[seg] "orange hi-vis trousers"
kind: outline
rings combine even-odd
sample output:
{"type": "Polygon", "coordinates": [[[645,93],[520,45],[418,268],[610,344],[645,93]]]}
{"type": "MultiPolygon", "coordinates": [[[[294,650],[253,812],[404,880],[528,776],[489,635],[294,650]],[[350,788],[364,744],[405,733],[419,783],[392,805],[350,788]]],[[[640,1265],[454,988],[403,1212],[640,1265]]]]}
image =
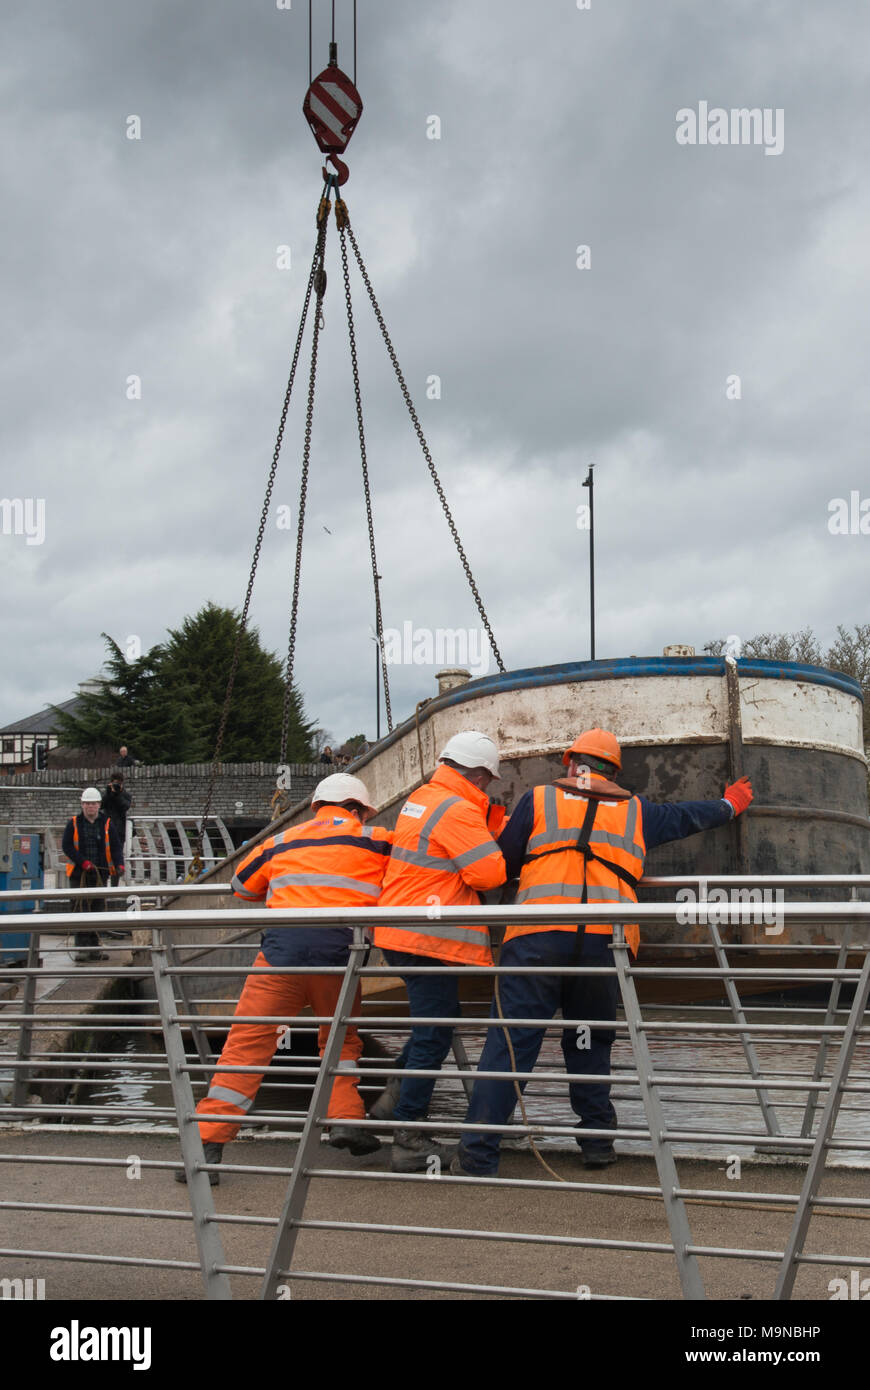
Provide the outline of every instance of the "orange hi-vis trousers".
{"type": "MultiPolygon", "coordinates": [[[[264,1074],[221,1072],[220,1066],[268,1066],[286,1030],[286,1025],[237,1023],[230,1030],[207,1095],[197,1106],[197,1114],[245,1114],[252,1106],[264,1074]]],[[[238,1020],[246,1015],[295,1018],[307,1004],[316,1016],[325,1017],[334,1013],[342,981],[342,975],[276,975],[249,975],[240,997],[235,1015],[238,1020]]],[[[362,1041],[355,1029],[348,1027],[341,1053],[342,1074],[334,1078],[328,1105],[328,1118],[365,1118],[365,1106],[358,1092],[359,1075],[344,1071],[344,1065],[357,1062],[362,1050],[362,1041]]],[[[241,1126],[228,1120],[200,1124],[202,1142],[230,1143],[241,1126]]],[[[321,1025],[318,1034],[319,1053],[322,1057],[329,1031],[329,1025],[321,1025]]],[[[253,964],[265,968],[269,963],[261,951],[253,964]]],[[[358,1015],[360,1007],[359,988],[351,1010],[358,1015]]]]}

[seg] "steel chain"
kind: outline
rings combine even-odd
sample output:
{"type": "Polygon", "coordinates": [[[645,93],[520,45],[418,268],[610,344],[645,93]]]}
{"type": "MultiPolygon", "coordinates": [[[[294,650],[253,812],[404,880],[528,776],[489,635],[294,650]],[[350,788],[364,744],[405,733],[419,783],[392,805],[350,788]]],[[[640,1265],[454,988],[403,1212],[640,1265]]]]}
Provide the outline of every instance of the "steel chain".
{"type": "Polygon", "coordinates": [[[326,286],[324,259],[329,203],[319,224],[316,262],[319,266],[319,273],[314,278],[317,307],[313,331],[300,492],[294,579],[286,671],[279,763],[285,764],[295,654],[296,632],[300,584],[305,510],[306,504],[319,337],[321,329],[321,317],[322,301],[326,286]]]}
{"type": "Polygon", "coordinates": [[[366,288],[400,387],[444,512],[452,536],[500,672],[505,674],[505,668],[494,635],[449,507],[397,357],[359,249],[348,217],[346,221],[347,231],[366,288]]]}
{"type": "MultiPolygon", "coordinates": [[[[305,293],[303,308],[262,509],[242,613],[240,618],[212,764],[212,768],[196,844],[196,859],[201,862],[204,829],[211,807],[223,743],[257,569],[312,292],[316,293],[318,303],[313,335],[305,431],[294,578],[279,761],[285,763],[293,676],[304,526],[319,338],[322,321],[322,302],[326,287],[325,244],[329,207],[328,199],[321,198],[318,210],[318,235],[305,293]]],[[[366,508],[375,593],[377,633],[383,676],[388,729],[392,730],[391,704],[383,642],[382,619],[372,514],[345,235],[346,230],[396,376],[480,616],[501,673],[506,670],[425,437],[351,225],[345,204],[337,199],[341,207],[340,236],[366,508]]]]}
{"type": "Polygon", "coordinates": [[[236,636],[226,691],[219,726],[208,787],[196,844],[195,856],[201,867],[204,827],[210,812],[236,675],[240,658],[241,644],[246,627],[256,572],[265,531],[293,387],[321,248],[322,235],[319,229],[306,289],[299,327],[281,413],[256,539],[243,607],[236,636]]]}
{"type": "Polygon", "coordinates": [[[345,289],[352,370],[360,446],[364,492],[374,589],[376,626],[376,637],[383,681],[384,699],[388,733],[393,729],[388,669],[383,646],[382,614],[373,522],[372,504],[368,471],[357,354],[345,231],[346,225],[346,205],[342,202],[336,202],[336,220],[339,228],[342,265],[345,289]]]}

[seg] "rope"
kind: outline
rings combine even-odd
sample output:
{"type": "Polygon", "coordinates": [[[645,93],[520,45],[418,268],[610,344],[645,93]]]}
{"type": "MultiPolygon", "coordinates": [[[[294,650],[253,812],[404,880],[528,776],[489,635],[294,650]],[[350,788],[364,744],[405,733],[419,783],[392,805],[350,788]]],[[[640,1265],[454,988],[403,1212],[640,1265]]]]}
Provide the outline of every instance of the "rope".
{"type": "Polygon", "coordinates": [[[271,821],[278,820],[293,803],[287,790],[282,788],[278,788],[270,799],[271,821]]]}
{"type": "MultiPolygon", "coordinates": [[[[503,1026],[503,1031],[510,1059],[512,1078],[524,1125],[530,1128],[522,1090],[516,1077],[518,1069],[512,1041],[501,1006],[499,983],[500,977],[496,973],[495,980],[494,997],[498,1014],[503,1026]]],[[[554,1170],[546,1161],[529,1133],[528,1137],[533,1153],[540,1163],[557,1181],[564,1182],[570,1181],[554,1170]]],[[[585,819],[579,833],[578,842],[583,839],[585,832],[588,847],[588,836],[595,813],[589,816],[589,808],[597,804],[590,800],[585,819]]],[[[587,861],[584,854],[583,867],[583,896],[582,901],[586,901],[587,861]]],[[[500,949],[497,963],[500,963],[501,953],[500,949]]]]}
{"type": "MultiPolygon", "coordinates": [[[[99,867],[95,865],[90,871],[82,869],[79,883],[79,887],[86,887],[101,888],[106,886],[106,882],[99,867]],[[96,882],[86,884],[85,879],[91,875],[95,876],[96,882]]],[[[91,901],[83,898],[74,898],[72,912],[84,912],[91,901]]],[[[71,946],[70,939],[70,932],[66,931],[65,943],[68,950],[79,949],[75,944],[74,939],[71,946]]],[[[93,928],[94,933],[99,943],[99,933],[93,928]]],[[[98,949],[89,947],[81,949],[98,949]]],[[[75,935],[75,929],[73,929],[73,939],[75,935]]]]}
{"type": "MultiPolygon", "coordinates": [[[[518,1069],[512,1041],[501,1006],[499,983],[500,976],[496,974],[494,996],[498,1014],[503,1026],[502,1030],[506,1041],[510,1060],[513,1084],[517,1097],[524,1125],[530,1130],[530,1124],[525,1105],[523,1092],[516,1077],[518,1069]]],[[[538,1148],[530,1132],[527,1136],[531,1148],[535,1156],[544,1169],[559,1182],[574,1181],[566,1178],[561,1175],[549,1165],[538,1148]]]]}

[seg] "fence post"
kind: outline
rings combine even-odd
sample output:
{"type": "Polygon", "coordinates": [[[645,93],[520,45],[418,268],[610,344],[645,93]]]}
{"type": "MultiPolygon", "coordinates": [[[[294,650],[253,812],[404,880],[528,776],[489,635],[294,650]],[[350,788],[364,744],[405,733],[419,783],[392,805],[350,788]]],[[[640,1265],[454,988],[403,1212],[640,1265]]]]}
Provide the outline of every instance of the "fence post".
{"type": "Polygon", "coordinates": [[[847,1078],[870,993],[870,949],[866,949],[864,962],[840,1050],[834,1066],[831,1082],[797,1208],[792,1228],[780,1267],[774,1298],[778,1300],[790,1300],[796,1276],[798,1257],[802,1252],[806,1235],[825,1165],[827,1144],[834,1131],[843,1093],[842,1088],[847,1078]]]}
{"type": "MultiPolygon", "coordinates": [[[[31,1058],[33,1024],[32,1017],[34,1011],[37,978],[35,973],[27,973],[24,984],[21,1013],[31,1016],[19,1025],[19,1035],[16,1053],[16,1061],[23,1062],[31,1058]]],[[[12,1105],[16,1107],[25,1106],[30,1072],[30,1068],[16,1067],[12,1092],[12,1105]]],[[[28,948],[27,965],[29,972],[34,972],[39,964],[39,929],[32,929],[28,948]]]]}
{"type": "Polygon", "coordinates": [[[214,1220],[215,1210],[208,1173],[202,1169],[205,1159],[199,1126],[193,1119],[195,1107],[181,1030],[177,1017],[176,1006],[161,927],[153,926],[152,931],[152,961],[155,991],[160,1012],[176,1116],[203,1282],[209,1299],[228,1300],[232,1298],[229,1277],[216,1268],[225,1263],[220,1231],[214,1220]]]}
{"type": "MultiPolygon", "coordinates": [[[[756,1089],[761,1111],[768,1134],[781,1137],[781,1130],[778,1119],[766,1089],[760,1084],[756,1089]]],[[[747,1022],[734,980],[724,975],[723,982],[734,1021],[743,1028],[747,1027],[747,1022]]],[[[760,1080],[761,1070],[756,1049],[747,1032],[740,1032],[741,1042],[750,1072],[753,1080],[760,1080]]],[[[716,924],[711,920],[708,925],[718,965],[724,970],[728,967],[727,956],[716,924]]]]}
{"type": "Polygon", "coordinates": [[[686,1249],[691,1242],[691,1231],[683,1199],[677,1195],[678,1177],[670,1143],[662,1138],[666,1128],[662,1104],[656,1089],[658,1084],[653,1075],[653,1068],[622,925],[616,924],[613,928],[612,948],[647,1121],[683,1294],[686,1299],[705,1300],[706,1295],[697,1258],[686,1249]]]}
{"type": "Polygon", "coordinates": [[[261,1301],[276,1298],[281,1279],[291,1265],[298,1232],[297,1223],[302,1217],[310,1183],[309,1171],[319,1148],[325,1115],[321,1118],[320,1112],[327,1107],[334,1079],[333,1073],[338,1065],[347,1029],[346,1017],[351,1011],[359,979],[359,973],[368,950],[361,926],[355,926],[348,964],[342,982],[332,1022],[296,1154],[291,1177],[260,1294],[261,1301]]]}

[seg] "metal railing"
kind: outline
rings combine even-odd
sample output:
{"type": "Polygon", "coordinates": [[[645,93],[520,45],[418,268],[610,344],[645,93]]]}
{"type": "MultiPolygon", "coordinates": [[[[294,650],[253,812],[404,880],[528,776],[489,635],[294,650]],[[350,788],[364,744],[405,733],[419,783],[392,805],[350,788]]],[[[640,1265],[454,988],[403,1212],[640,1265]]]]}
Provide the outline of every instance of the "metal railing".
{"type": "MultiPolygon", "coordinates": [[[[149,816],[130,813],[127,818],[125,844],[125,864],[129,881],[135,884],[181,884],[190,871],[196,848],[195,843],[203,817],[193,816],[149,816]]],[[[209,816],[202,840],[203,870],[213,869],[221,859],[234,851],[233,841],[222,819],[216,816],[209,816]]]]}
{"type": "MultiPolygon", "coordinates": [[[[685,906],[675,902],[440,909],[440,921],[560,925],[613,923],[613,966],[461,967],[462,978],[487,984],[494,975],[616,975],[624,1017],[617,1025],[618,1047],[630,1047],[630,1065],[614,1066],[608,1078],[571,1075],[545,1068],[515,1077],[530,1082],[529,1099],[547,1088],[606,1081],[640,1117],[618,1127],[618,1143],[652,1150],[658,1184],[437,1175],[462,1215],[476,1192],[497,1188],[516,1193],[519,1212],[524,1192],[598,1193],[613,1200],[657,1197],[663,1204],[669,1240],[542,1231],[315,1218],[306,1215],[312,1183],[329,1181],[432,1186],[432,1175],[319,1166],[320,1139],[331,1130],[326,1108],[348,1027],[383,1040],[423,1023],[479,1035],[503,1022],[491,1017],[409,1019],[369,994],[358,1015],[351,1008],[360,982],[396,981],[393,967],[366,965],[365,928],[393,920],[425,930],[431,908],[279,910],[158,909],[135,921],[151,939],[137,948],[131,963],[70,968],[64,960],[38,962],[39,941],[60,928],[100,930],[130,924],[130,913],[112,911],[112,898],[126,899],[130,889],[102,890],[109,912],[2,916],[2,930],[32,932],[28,965],[6,974],[20,983],[22,997],[0,1011],[0,1067],[12,1075],[12,1094],[0,1117],[13,1123],[69,1117],[70,1106],[26,1097],[37,1073],[41,1084],[74,1084],[79,1070],[111,1073],[114,1058],[96,1048],[43,1051],[36,1045],[44,1034],[77,1028],[97,1039],[120,1029],[141,1034],[160,1029],[165,1050],[129,1061],[131,1070],[163,1074],[171,1086],[171,1106],[76,1107],[81,1116],[175,1122],[187,1176],[190,1213],[84,1203],[0,1202],[0,1208],[191,1222],[197,1243],[197,1262],[74,1251],[0,1249],[1,1256],[199,1270],[209,1298],[231,1297],[230,1276],[259,1279],[261,1298],[282,1297],[297,1282],[486,1296],[576,1299],[578,1290],[427,1278],[425,1264],[414,1276],[299,1267],[299,1233],[327,1232],[426,1243],[430,1238],[645,1255],[673,1259],[684,1298],[705,1298],[701,1261],[739,1259],[776,1267],[772,1297],[789,1298],[801,1266],[870,1266],[870,1257],[806,1251],[807,1232],[813,1213],[870,1211],[870,1198],[823,1196],[819,1190],[828,1157],[857,1149],[870,1159],[870,1071],[853,1074],[857,1050],[865,1060],[870,1030],[863,1022],[870,986],[870,950],[847,942],[850,928],[870,925],[870,905],[854,896],[870,884],[870,876],[648,879],[653,887],[713,885],[851,890],[850,902],[777,904],[783,925],[825,923],[841,932],[839,945],[800,947],[809,964],[785,969],[776,957],[797,948],[776,941],[725,944],[718,926],[752,923],[753,904],[693,904],[697,924],[712,916],[704,964],[635,965],[624,943],[626,923],[678,925],[685,906]],[[284,1174],[290,1179],[279,1215],[216,1213],[197,1122],[194,1093],[215,1069],[207,1036],[236,1022],[275,1025],[276,1039],[287,1018],[200,1012],[226,1001],[194,999],[190,989],[198,977],[230,979],[246,972],[251,949],[237,938],[279,924],[353,927],[349,966],[261,969],[256,973],[336,975],[342,982],[334,1015],[294,1021],[294,1034],[330,1027],[321,1062],[268,1068],[269,1080],[297,1094],[302,1080],[312,1088],[307,1106],[219,1117],[250,1131],[262,1125],[299,1141],[291,1169],[222,1163],[221,1173],[284,1174]],[[808,1164],[799,1192],[771,1193],[688,1187],[678,1176],[679,1153],[695,1145],[719,1153],[750,1145],[759,1153],[790,1155],[808,1164]],[[689,1211],[699,1201],[729,1209],[746,1202],[795,1213],[781,1250],[704,1244],[693,1238],[689,1211]],[[771,1019],[772,1008],[745,1003],[746,987],[775,984],[825,986],[829,998],[819,1007],[800,1005],[797,1023],[771,1019]],[[101,999],[98,1013],[82,1015],[94,998],[56,1000],[36,987],[74,975],[84,986],[105,979],[144,986],[153,999],[101,999]],[[273,1229],[272,1249],[259,1265],[233,1265],[226,1260],[221,1232],[242,1224],[273,1229]],[[695,987],[706,981],[722,987],[718,1002],[641,1008],[637,988],[652,981],[695,987]],[[663,1039],[701,1043],[715,1052],[739,1041],[744,1069],[738,1074],[733,1047],[722,1064],[661,1066],[659,1048],[663,1039]],[[683,1098],[701,1092],[730,1116],[726,1127],[679,1118],[683,1098]],[[219,950],[239,956],[239,965],[210,965],[210,947],[184,945],[185,928],[224,935],[219,950]],[[772,1041],[788,1053],[812,1050],[812,1066],[772,1067],[761,1054],[772,1041]],[[729,1121],[736,1106],[761,1122],[742,1130],[729,1121]],[[727,957],[736,948],[764,963],[735,966],[727,957]],[[849,1111],[852,1134],[836,1132],[840,1110],[849,1111]],[[848,1010],[839,1003],[844,985],[856,989],[848,1010]],[[184,1047],[188,1030],[195,1045],[193,1056],[184,1047]]],[[[429,1121],[341,1120],[342,1126],[385,1133],[401,1125],[428,1135],[485,1131],[574,1145],[577,1127],[547,1118],[498,1126],[468,1125],[456,1110],[429,1121]]],[[[390,1057],[354,1066],[368,1095],[400,1072],[390,1057]]],[[[5,1153],[0,1160],[93,1167],[116,1161],[66,1154],[27,1156],[5,1153]]],[[[476,1072],[461,1048],[454,1068],[443,1071],[444,1089],[506,1074],[476,1072]]],[[[226,884],[171,886],[175,898],[205,903],[230,891],[226,884]]],[[[600,1019],[509,1019],[510,1028],[590,1028],[600,1019]]],[[[49,890],[2,894],[12,901],[51,897],[49,890]]],[[[458,973],[447,965],[406,970],[402,974],[458,973]]],[[[222,1072],[263,1073],[263,1066],[221,1067],[222,1072]]],[[[610,1131],[583,1130],[584,1138],[615,1137],[610,1131]]],[[[113,958],[128,948],[110,945],[113,958]]]]}
{"type": "MultiPolygon", "coordinates": [[[[132,812],[127,817],[124,847],[126,878],[129,884],[159,887],[166,884],[182,884],[190,871],[201,817],[192,815],[143,815],[132,812]]],[[[57,888],[49,889],[50,901],[62,901],[70,895],[61,891],[66,881],[66,869],[69,862],[61,847],[63,827],[29,826],[21,825],[21,832],[40,835],[43,849],[43,864],[46,875],[53,875],[57,888]]],[[[203,870],[210,870],[235,849],[229,830],[221,816],[209,816],[203,838],[203,870]]]]}

